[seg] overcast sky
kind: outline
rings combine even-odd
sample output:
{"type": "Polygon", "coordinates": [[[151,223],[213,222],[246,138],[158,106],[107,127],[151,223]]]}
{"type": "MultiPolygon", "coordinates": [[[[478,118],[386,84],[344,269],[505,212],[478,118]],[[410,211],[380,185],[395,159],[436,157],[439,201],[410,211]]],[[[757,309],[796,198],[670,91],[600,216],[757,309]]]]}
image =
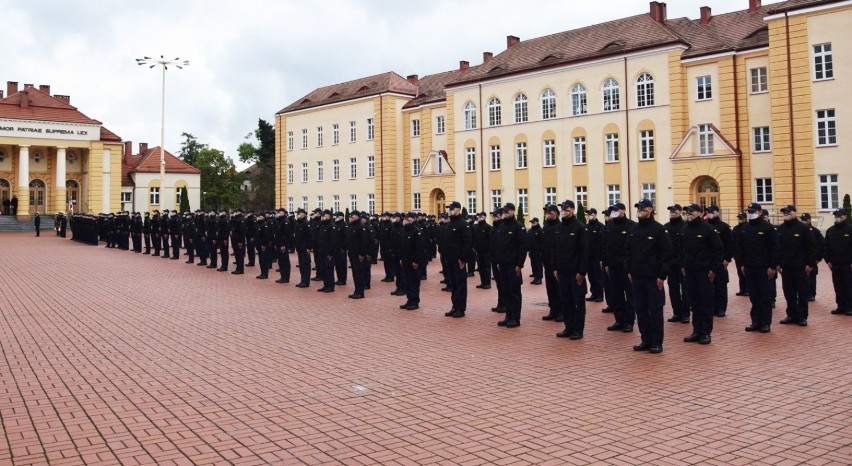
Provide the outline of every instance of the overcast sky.
{"type": "MultiPolygon", "coordinates": [[[[126,140],[159,146],[161,71],[137,66],[134,59],[148,55],[191,60],[183,71],[168,69],[166,79],[166,149],[176,154],[184,131],[236,159],[236,149],[262,118],[274,124],[274,113],[317,87],[389,71],[422,76],[456,68],[460,59],[480,64],[483,51],[503,52],[508,34],[524,40],[649,11],[648,0],[441,0],[418,2],[395,0],[151,0],[139,1],[117,0],[0,0],[2,59],[0,63],[0,81],[5,91],[5,81],[51,85],[52,93],[70,95],[72,104],[126,140]]],[[[711,5],[715,14],[748,8],[748,0],[669,0],[667,16],[698,18],[700,6],[711,5]]]]}

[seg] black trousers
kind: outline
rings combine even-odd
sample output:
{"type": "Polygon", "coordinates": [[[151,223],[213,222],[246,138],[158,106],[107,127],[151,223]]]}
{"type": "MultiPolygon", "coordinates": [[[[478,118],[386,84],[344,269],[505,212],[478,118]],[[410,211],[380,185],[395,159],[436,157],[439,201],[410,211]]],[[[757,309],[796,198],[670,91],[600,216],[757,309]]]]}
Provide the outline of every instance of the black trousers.
{"type": "Polygon", "coordinates": [[[335,270],[335,254],[324,254],[320,256],[324,262],[322,269],[323,288],[327,289],[334,290],[335,282],[334,278],[335,270]]]}
{"type": "Polygon", "coordinates": [[[365,255],[362,261],[357,254],[349,254],[349,260],[352,266],[354,290],[354,294],[359,294],[363,295],[368,282],[370,261],[365,255]]]}
{"type": "Polygon", "coordinates": [[[819,271],[818,266],[815,266],[812,271],[810,275],[807,277],[808,279],[810,291],[809,298],[814,300],[816,296],[817,280],[817,276],[819,271]]]}
{"type": "Polygon", "coordinates": [[[246,246],[243,242],[242,246],[238,243],[233,243],[232,246],[236,264],[236,271],[240,272],[244,272],[245,257],[246,251],[246,246]]]}
{"type": "Polygon", "coordinates": [[[337,282],[342,284],[346,284],[348,271],[348,264],[347,255],[345,250],[339,250],[336,254],[335,262],[336,270],[337,282]]]}
{"type": "Polygon", "coordinates": [[[620,265],[609,265],[609,272],[610,290],[612,295],[611,300],[611,307],[613,308],[616,322],[625,326],[634,324],[636,316],[634,309],[634,302],[635,294],[631,289],[631,285],[626,272],[620,265]]]}
{"type": "Polygon", "coordinates": [[[585,279],[578,285],[576,278],[576,272],[568,271],[559,271],[558,283],[560,304],[566,332],[570,334],[583,334],[586,314],[586,303],[585,299],[586,291],[586,283],[585,279]]]}
{"type": "Polygon", "coordinates": [[[257,255],[256,257],[259,264],[260,272],[259,276],[264,277],[268,277],[268,274],[271,267],[271,257],[274,251],[270,250],[271,247],[265,244],[256,246],[257,255]]]}
{"type": "Polygon", "coordinates": [[[176,259],[180,257],[181,236],[179,235],[172,235],[172,258],[176,259]]]}
{"type": "Polygon", "coordinates": [[[419,297],[420,268],[423,266],[419,266],[417,270],[411,267],[406,268],[404,264],[400,261],[397,261],[397,268],[398,272],[395,278],[396,282],[395,284],[397,292],[402,291],[407,293],[409,278],[413,276],[416,281],[418,281],[418,299],[419,297]]]}
{"type": "Polygon", "coordinates": [[[245,248],[248,258],[248,266],[254,266],[256,258],[255,253],[256,253],[255,238],[247,238],[245,248]]]}
{"type": "Polygon", "coordinates": [[[143,235],[145,248],[145,254],[149,254],[151,249],[151,233],[147,233],[143,235]]]}
{"type": "Polygon", "coordinates": [[[300,284],[306,285],[310,283],[311,275],[311,257],[309,252],[305,250],[297,251],[298,259],[298,265],[300,273],[300,284]]]}
{"type": "Polygon", "coordinates": [[[742,294],[748,292],[747,284],[747,280],[745,276],[742,271],[742,267],[737,263],[735,263],[737,272],[738,280],[738,292],[742,294]]]}
{"type": "Polygon", "coordinates": [[[468,275],[473,274],[475,273],[477,264],[477,254],[474,250],[467,262],[467,269],[468,275]]]}
{"type": "Polygon", "coordinates": [[[387,248],[382,248],[382,258],[385,276],[384,279],[395,279],[397,272],[396,268],[397,260],[393,256],[395,255],[387,248]]]}
{"type": "Polygon", "coordinates": [[[197,242],[197,238],[193,238],[186,241],[187,248],[188,262],[194,263],[195,259],[196,251],[196,247],[195,243],[197,242]]]}
{"type": "Polygon", "coordinates": [[[209,262],[208,267],[212,268],[217,267],[218,261],[218,252],[219,248],[218,241],[212,240],[208,242],[208,254],[209,262]]]}
{"type": "Polygon", "coordinates": [[[767,268],[763,267],[746,267],[745,273],[750,301],[752,305],[751,312],[751,318],[752,324],[759,326],[771,326],[772,314],[773,288],[775,288],[775,281],[767,278],[767,268]]]}
{"type": "Polygon", "coordinates": [[[317,277],[321,278],[322,276],[322,269],[324,265],[324,261],[322,261],[316,251],[313,252],[313,256],[314,264],[316,269],[316,273],[315,277],[317,277]]]}
{"type": "Polygon", "coordinates": [[[656,278],[642,278],[634,277],[632,281],[632,287],[633,301],[635,305],[635,310],[636,318],[641,336],[642,342],[652,346],[662,346],[664,335],[664,329],[663,307],[665,299],[665,294],[663,289],[657,287],[656,278]]]}
{"type": "Polygon", "coordinates": [[[728,300],[728,290],[729,274],[727,269],[726,269],[717,274],[713,282],[714,292],[714,313],[721,314],[725,314],[727,310],[728,300]]]}
{"type": "Polygon", "coordinates": [[[601,269],[600,262],[596,259],[590,259],[588,266],[588,272],[587,276],[589,283],[591,298],[603,298],[604,294],[603,273],[601,269]]]}
{"type": "Polygon", "coordinates": [[[786,309],[786,315],[794,320],[806,320],[809,314],[808,309],[809,305],[808,300],[811,294],[810,287],[810,283],[803,267],[796,267],[792,266],[786,267],[782,266],[781,279],[782,277],[782,289],[787,304],[786,309]]]}
{"type": "Polygon", "coordinates": [[[160,255],[161,246],[160,235],[158,234],[151,234],[151,239],[153,243],[154,253],[153,255],[158,256],[160,255]]]}
{"type": "Polygon", "coordinates": [[[207,264],[209,254],[210,246],[210,241],[205,237],[199,241],[198,248],[198,252],[200,260],[199,263],[205,265],[207,264]]]}
{"type": "MultiPolygon", "coordinates": [[[[711,335],[713,328],[714,298],[715,290],[714,283],[710,281],[708,276],[709,270],[687,270],[685,279],[686,295],[688,297],[693,316],[692,322],[693,332],[699,335],[711,335]]],[[[719,279],[718,274],[715,279],[719,279]]]]}
{"type": "Polygon", "coordinates": [[[447,285],[451,290],[451,297],[452,309],[461,312],[466,312],[467,296],[467,281],[468,277],[466,267],[459,265],[459,261],[454,259],[448,259],[445,267],[447,285]]]}
{"type": "Polygon", "coordinates": [[[224,240],[219,242],[219,249],[220,261],[221,263],[219,268],[227,270],[229,265],[229,259],[230,253],[229,255],[228,240],[224,240]]]}
{"type": "Polygon", "coordinates": [[[490,255],[488,251],[477,251],[477,265],[479,273],[480,281],[480,285],[485,286],[490,286],[492,277],[492,268],[490,255]]]}
{"type": "Polygon", "coordinates": [[[162,234],[161,232],[160,238],[162,246],[162,256],[164,256],[168,257],[170,252],[169,251],[169,241],[170,235],[168,234],[162,234]]]}
{"type": "Polygon", "coordinates": [[[838,309],[847,313],[852,311],[852,266],[845,264],[833,263],[831,267],[832,278],[836,301],[838,309]]]}
{"type": "Polygon", "coordinates": [[[413,267],[411,263],[402,264],[401,274],[400,272],[399,275],[405,275],[405,282],[406,286],[405,289],[408,304],[419,305],[420,301],[420,281],[419,271],[413,267]]]}
{"type": "Polygon", "coordinates": [[[542,253],[539,249],[539,251],[529,251],[529,256],[532,273],[534,280],[542,280],[543,270],[542,253]]]}
{"type": "MultiPolygon", "coordinates": [[[[291,271],[291,263],[289,254],[287,246],[281,246],[277,248],[277,252],[275,255],[277,259],[277,263],[280,275],[280,279],[286,281],[290,281],[291,271]]],[[[267,261],[270,265],[272,261],[271,254],[270,257],[267,261]]]]}
{"type": "Polygon", "coordinates": [[[506,304],[504,300],[502,278],[499,271],[499,266],[495,263],[493,261],[491,265],[492,269],[492,274],[497,291],[498,301],[496,307],[500,309],[506,309],[506,304]]]}
{"type": "Polygon", "coordinates": [[[521,292],[522,278],[515,270],[515,266],[511,264],[499,264],[499,270],[502,294],[503,294],[503,300],[506,310],[506,322],[520,322],[522,302],[522,296],[521,292]]]}
{"type": "Polygon", "coordinates": [[[561,301],[560,280],[554,276],[554,270],[551,266],[545,265],[544,268],[544,278],[546,291],[548,299],[549,315],[553,317],[561,316],[563,311],[561,301]]]}
{"type": "Polygon", "coordinates": [[[685,277],[682,273],[681,269],[676,267],[670,270],[667,279],[669,297],[674,317],[686,318],[690,318],[690,308],[692,301],[689,300],[688,288],[685,277]]]}

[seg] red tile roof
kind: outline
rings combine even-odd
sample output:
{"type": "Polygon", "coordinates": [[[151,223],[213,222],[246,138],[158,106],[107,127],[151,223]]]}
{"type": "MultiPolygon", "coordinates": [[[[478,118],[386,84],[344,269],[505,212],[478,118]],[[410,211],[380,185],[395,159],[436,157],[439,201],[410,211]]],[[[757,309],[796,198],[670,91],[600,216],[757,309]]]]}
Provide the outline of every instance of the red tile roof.
{"type": "Polygon", "coordinates": [[[281,114],[329,104],[392,92],[408,95],[415,96],[418,87],[393,71],[381,74],[362,78],[347,82],[319,88],[276,113],[281,114]]]}
{"type": "Polygon", "coordinates": [[[845,0],[790,0],[773,5],[775,8],[770,9],[769,14],[775,14],[793,11],[800,9],[831,4],[836,3],[840,3],[845,0]]]}
{"type": "MultiPolygon", "coordinates": [[[[124,156],[122,167],[122,186],[134,186],[131,173],[160,173],[160,147],[158,146],[147,150],[144,154],[124,156]]],[[[165,151],[166,173],[201,174],[200,170],[185,162],[167,151],[165,151]]]]}
{"type": "Polygon", "coordinates": [[[460,78],[469,73],[477,67],[471,67],[464,70],[456,70],[433,74],[419,79],[417,87],[417,94],[415,98],[406,103],[403,107],[404,109],[413,108],[427,104],[439,102],[446,100],[445,86],[449,83],[460,78]]]}
{"type": "Polygon", "coordinates": [[[667,25],[687,41],[690,45],[689,49],[683,53],[683,58],[691,58],[723,52],[738,51],[768,46],[768,27],[764,19],[773,6],[763,6],[752,12],[745,10],[711,16],[710,21],[705,24],[701,24],[700,20],[689,20],[685,18],[667,21],[667,25]]]}

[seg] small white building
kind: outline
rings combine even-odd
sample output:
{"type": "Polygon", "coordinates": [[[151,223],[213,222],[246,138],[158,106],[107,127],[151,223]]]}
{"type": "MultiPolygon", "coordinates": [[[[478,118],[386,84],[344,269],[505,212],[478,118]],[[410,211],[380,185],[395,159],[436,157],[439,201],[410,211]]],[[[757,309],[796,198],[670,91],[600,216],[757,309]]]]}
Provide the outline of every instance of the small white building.
{"type": "Polygon", "coordinates": [[[183,186],[187,189],[190,210],[200,209],[201,191],[201,171],[165,150],[165,177],[163,186],[161,186],[160,166],[160,146],[149,149],[147,143],[139,143],[139,154],[132,154],[132,143],[128,140],[124,145],[122,160],[122,176],[121,209],[125,211],[150,212],[154,210],[179,210],[183,186]]]}

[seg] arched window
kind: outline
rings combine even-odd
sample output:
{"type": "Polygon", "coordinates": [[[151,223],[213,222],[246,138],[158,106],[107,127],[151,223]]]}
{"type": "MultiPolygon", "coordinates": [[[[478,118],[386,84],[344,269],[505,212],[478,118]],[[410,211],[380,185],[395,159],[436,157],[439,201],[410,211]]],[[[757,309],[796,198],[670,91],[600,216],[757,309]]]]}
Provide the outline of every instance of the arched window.
{"type": "Polygon", "coordinates": [[[542,119],[551,119],[556,118],[556,95],[553,90],[549,89],[545,89],[541,96],[541,105],[542,119]]]}
{"type": "Polygon", "coordinates": [[[620,104],[619,84],[614,78],[610,78],[605,81],[602,89],[603,101],[603,111],[606,112],[619,110],[620,104]]]}
{"type": "Polygon", "coordinates": [[[477,128],[477,120],[476,107],[473,102],[468,102],[464,108],[464,127],[466,130],[475,129],[477,128]]]}
{"type": "Polygon", "coordinates": [[[514,104],[514,122],[519,123],[528,122],[528,99],[522,92],[515,97],[514,104]]]}
{"type": "Polygon", "coordinates": [[[494,97],[488,101],[489,122],[489,126],[498,126],[502,124],[502,112],[501,101],[496,97],[494,97]]]}
{"type": "Polygon", "coordinates": [[[654,106],[654,78],[648,73],[642,73],[637,79],[636,83],[637,105],[638,108],[646,107],[654,106]]]}
{"type": "Polygon", "coordinates": [[[587,113],[587,100],[586,89],[583,84],[578,83],[573,86],[571,91],[572,107],[572,116],[583,115],[587,113]]]}

